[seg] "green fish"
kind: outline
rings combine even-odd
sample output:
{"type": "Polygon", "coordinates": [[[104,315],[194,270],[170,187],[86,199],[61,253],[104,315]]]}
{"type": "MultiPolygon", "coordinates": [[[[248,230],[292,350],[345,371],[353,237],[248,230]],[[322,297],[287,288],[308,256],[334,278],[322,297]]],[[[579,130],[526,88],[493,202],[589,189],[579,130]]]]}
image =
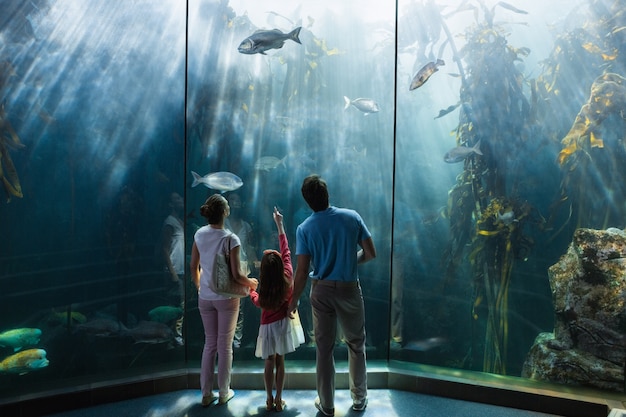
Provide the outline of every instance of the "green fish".
{"type": "Polygon", "coordinates": [[[183,316],[183,311],[180,307],[166,306],[159,306],[149,311],[148,315],[149,315],[151,321],[162,323],[166,324],[178,319],[183,316]]]}
{"type": "Polygon", "coordinates": [[[84,314],[80,313],[81,312],[71,311],[68,315],[68,312],[59,312],[53,311],[48,317],[48,321],[50,325],[59,324],[63,324],[68,322],[68,317],[72,324],[77,323],[85,323],[87,320],[84,314]]]}
{"type": "Polygon", "coordinates": [[[35,328],[20,328],[9,330],[0,333],[0,346],[9,347],[13,348],[14,352],[19,350],[26,346],[33,346],[38,344],[42,333],[41,329],[35,328]]]}

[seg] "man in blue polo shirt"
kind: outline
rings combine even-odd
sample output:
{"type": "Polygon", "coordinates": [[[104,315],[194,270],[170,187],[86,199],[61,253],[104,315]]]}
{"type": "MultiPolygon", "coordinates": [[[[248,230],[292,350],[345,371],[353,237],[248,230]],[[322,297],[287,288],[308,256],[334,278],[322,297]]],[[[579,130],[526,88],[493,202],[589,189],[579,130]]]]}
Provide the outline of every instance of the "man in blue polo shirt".
{"type": "Polygon", "coordinates": [[[295,275],[293,299],[289,308],[290,312],[296,311],[298,300],[310,275],[312,279],[310,298],[313,312],[316,347],[317,385],[318,398],[314,401],[316,408],[326,416],[334,416],[335,367],[333,354],[338,322],[341,326],[348,350],[350,391],[353,402],[352,410],[363,411],[367,405],[367,377],[366,368],[364,303],[358,277],[357,264],[366,262],[376,257],[376,250],[370,233],[359,214],[353,210],[330,206],[326,182],[317,175],[311,175],[304,179],[301,190],[304,199],[314,212],[297,227],[296,244],[297,266],[295,275]]]}

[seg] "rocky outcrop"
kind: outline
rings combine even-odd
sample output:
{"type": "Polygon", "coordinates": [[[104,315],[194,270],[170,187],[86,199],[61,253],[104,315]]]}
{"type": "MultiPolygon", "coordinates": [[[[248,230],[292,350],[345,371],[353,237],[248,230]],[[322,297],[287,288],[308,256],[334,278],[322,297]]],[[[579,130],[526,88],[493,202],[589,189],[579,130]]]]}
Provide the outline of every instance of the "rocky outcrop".
{"type": "Polygon", "coordinates": [[[554,333],[540,333],[529,352],[523,367],[522,377],[572,385],[587,386],[619,392],[625,392],[626,330],[626,232],[613,228],[605,230],[577,229],[566,254],[548,270],[555,312],[554,333]]]}

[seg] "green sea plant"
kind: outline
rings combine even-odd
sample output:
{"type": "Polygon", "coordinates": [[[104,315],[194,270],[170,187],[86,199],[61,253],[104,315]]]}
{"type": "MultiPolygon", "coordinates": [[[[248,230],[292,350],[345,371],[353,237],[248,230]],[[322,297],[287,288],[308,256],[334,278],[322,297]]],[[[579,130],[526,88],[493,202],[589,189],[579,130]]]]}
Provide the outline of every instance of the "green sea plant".
{"type": "MultiPolygon", "coordinates": [[[[476,24],[466,29],[465,42],[458,55],[463,64],[459,122],[455,131],[457,146],[473,146],[480,141],[483,155],[474,154],[465,159],[462,173],[458,175],[457,182],[448,193],[447,216],[450,222],[450,241],[446,253],[447,279],[456,274],[460,264],[469,260],[473,286],[472,319],[478,325],[472,326],[473,332],[484,332],[482,338],[475,333],[463,366],[493,373],[506,374],[509,327],[508,320],[508,305],[510,284],[515,259],[527,257],[534,241],[522,233],[528,220],[538,221],[531,204],[514,196],[515,170],[509,165],[525,142],[523,134],[532,122],[531,104],[523,93],[530,85],[515,64],[529,54],[530,50],[524,47],[518,48],[509,45],[505,29],[493,23],[494,7],[490,9],[481,1],[472,7],[472,2],[466,2],[466,10],[473,10],[477,18],[476,24]],[[482,347],[482,358],[477,354],[482,347]],[[483,20],[477,19],[481,11],[483,20]]],[[[516,8],[517,13],[526,13],[516,8]]]]}

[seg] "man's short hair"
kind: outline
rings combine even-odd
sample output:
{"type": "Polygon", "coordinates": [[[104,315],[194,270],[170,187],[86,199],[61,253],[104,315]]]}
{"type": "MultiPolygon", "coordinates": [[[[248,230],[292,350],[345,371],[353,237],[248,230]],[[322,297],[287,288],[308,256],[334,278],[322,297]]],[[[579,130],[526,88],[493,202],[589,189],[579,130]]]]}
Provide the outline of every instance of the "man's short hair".
{"type": "Polygon", "coordinates": [[[312,210],[316,212],[324,210],[329,207],[329,196],[326,182],[318,175],[308,175],[304,180],[301,188],[302,196],[312,210]]]}

